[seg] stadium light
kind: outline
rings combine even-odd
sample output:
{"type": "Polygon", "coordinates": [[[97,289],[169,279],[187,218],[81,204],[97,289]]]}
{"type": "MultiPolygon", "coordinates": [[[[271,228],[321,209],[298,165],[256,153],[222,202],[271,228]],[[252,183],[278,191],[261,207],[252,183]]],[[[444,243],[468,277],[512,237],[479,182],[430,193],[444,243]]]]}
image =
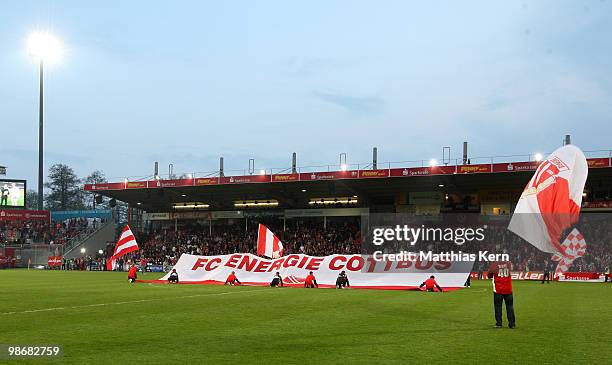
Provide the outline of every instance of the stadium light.
{"type": "Polygon", "coordinates": [[[266,173],[266,171],[262,169],[259,171],[259,175],[265,175],[266,173]]]}
{"type": "Polygon", "coordinates": [[[341,164],[340,168],[342,172],[343,171],[346,171],[347,169],[347,165],[345,164],[341,164]]]}
{"type": "Polygon", "coordinates": [[[536,153],[534,156],[535,161],[539,161],[538,162],[542,160],[543,159],[543,155],[540,153],[536,153]]]}
{"type": "Polygon", "coordinates": [[[44,63],[46,62],[51,64],[56,63],[60,60],[62,46],[60,41],[48,32],[34,32],[28,37],[27,46],[29,54],[39,60],[39,146],[38,187],[38,198],[37,205],[39,210],[43,210],[43,149],[44,145],[43,141],[44,137],[44,100],[43,96],[44,84],[44,63]]]}
{"type": "Polygon", "coordinates": [[[61,60],[62,48],[61,42],[53,35],[47,32],[32,32],[28,38],[28,48],[29,54],[33,57],[43,60],[47,63],[53,64],[58,62],[61,60]]]}
{"type": "Polygon", "coordinates": [[[434,167],[438,165],[438,163],[436,159],[430,159],[429,164],[430,167],[434,167]]]}

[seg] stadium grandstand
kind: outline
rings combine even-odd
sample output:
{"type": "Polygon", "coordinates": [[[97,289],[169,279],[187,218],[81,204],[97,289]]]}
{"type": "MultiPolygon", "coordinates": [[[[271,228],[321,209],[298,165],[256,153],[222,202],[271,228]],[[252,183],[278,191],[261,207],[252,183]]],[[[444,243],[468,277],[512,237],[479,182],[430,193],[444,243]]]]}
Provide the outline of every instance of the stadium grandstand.
{"type": "MultiPolygon", "coordinates": [[[[293,156],[293,166],[287,169],[255,171],[251,169],[240,175],[225,175],[221,162],[219,171],[203,174],[191,173],[177,179],[163,179],[155,172],[150,179],[132,180],[83,186],[86,191],[129,204],[128,220],[141,245],[141,251],[128,258],[134,260],[145,260],[157,268],[168,270],[183,253],[210,255],[237,253],[256,253],[257,223],[263,223],[277,233],[284,243],[286,253],[301,253],[315,256],[362,253],[363,223],[371,213],[405,213],[434,218],[449,215],[485,216],[492,226],[488,239],[477,249],[494,251],[502,247],[513,258],[515,269],[523,271],[543,270],[549,263],[548,255],[529,245],[505,229],[520,194],[539,163],[540,156],[519,156],[470,159],[466,153],[460,161],[447,159],[440,162],[432,160],[398,163],[377,163],[375,148],[373,162],[352,166],[343,164],[314,167],[297,167],[293,156]]],[[[612,165],[609,151],[588,152],[589,175],[583,196],[583,211],[597,213],[611,210],[612,165]]],[[[605,238],[612,228],[606,231],[598,225],[601,239],[591,239],[589,254],[575,261],[573,271],[602,271],[611,258],[605,238]]],[[[112,256],[112,245],[107,245],[104,257],[112,256]]],[[[477,263],[474,270],[482,271],[485,263],[477,263]]]]}

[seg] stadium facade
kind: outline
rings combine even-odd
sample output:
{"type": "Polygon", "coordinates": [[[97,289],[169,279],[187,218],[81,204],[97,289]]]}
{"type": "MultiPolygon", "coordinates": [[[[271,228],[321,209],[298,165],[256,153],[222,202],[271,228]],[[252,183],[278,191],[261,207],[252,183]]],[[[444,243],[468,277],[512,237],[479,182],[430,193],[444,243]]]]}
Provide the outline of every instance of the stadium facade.
{"type": "MultiPolygon", "coordinates": [[[[130,223],[138,225],[145,223],[161,225],[188,220],[211,221],[262,216],[277,216],[283,219],[303,217],[322,217],[324,222],[327,217],[342,216],[360,216],[370,213],[413,213],[419,215],[435,215],[443,213],[473,213],[493,216],[510,214],[523,189],[540,162],[534,161],[513,161],[495,162],[492,157],[490,163],[445,164],[434,166],[413,165],[399,166],[389,163],[385,164],[386,168],[348,169],[344,166],[327,167],[327,171],[306,171],[294,168],[293,172],[227,176],[220,172],[213,176],[200,177],[190,174],[178,179],[154,179],[84,185],[86,191],[129,203],[130,223]]],[[[584,194],[583,210],[600,211],[612,210],[610,203],[612,180],[612,161],[609,151],[604,151],[599,156],[588,159],[589,175],[584,194]]]]}

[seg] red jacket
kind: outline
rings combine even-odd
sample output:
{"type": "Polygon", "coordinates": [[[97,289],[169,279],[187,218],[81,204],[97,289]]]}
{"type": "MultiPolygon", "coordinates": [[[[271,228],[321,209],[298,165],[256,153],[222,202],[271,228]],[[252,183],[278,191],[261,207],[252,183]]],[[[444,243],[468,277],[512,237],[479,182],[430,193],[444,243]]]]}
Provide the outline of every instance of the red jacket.
{"type": "Polygon", "coordinates": [[[435,279],[433,278],[428,278],[425,282],[425,286],[427,290],[431,290],[438,286],[438,285],[435,279]]]}
{"type": "Polygon", "coordinates": [[[493,281],[494,293],[503,294],[512,294],[512,280],[511,276],[512,264],[509,262],[495,262],[489,269],[489,276],[493,281]]]}
{"type": "Polygon", "coordinates": [[[128,279],[136,279],[137,277],[137,268],[134,266],[133,266],[129,269],[128,274],[128,279]]]}
{"type": "Polygon", "coordinates": [[[311,274],[309,274],[305,279],[305,284],[308,285],[312,285],[315,280],[316,282],[315,276],[311,274]]]}
{"type": "Polygon", "coordinates": [[[226,282],[226,283],[229,282],[233,282],[238,278],[234,275],[236,274],[231,274],[227,277],[226,282]]]}

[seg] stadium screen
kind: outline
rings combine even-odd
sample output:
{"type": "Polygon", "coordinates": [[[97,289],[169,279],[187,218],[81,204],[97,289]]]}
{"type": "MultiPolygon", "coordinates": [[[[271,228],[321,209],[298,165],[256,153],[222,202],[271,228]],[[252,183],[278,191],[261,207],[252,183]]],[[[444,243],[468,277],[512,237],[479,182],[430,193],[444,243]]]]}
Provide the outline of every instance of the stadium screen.
{"type": "Polygon", "coordinates": [[[26,180],[12,180],[0,179],[0,207],[12,207],[21,208],[25,207],[26,199],[26,180]]]}

